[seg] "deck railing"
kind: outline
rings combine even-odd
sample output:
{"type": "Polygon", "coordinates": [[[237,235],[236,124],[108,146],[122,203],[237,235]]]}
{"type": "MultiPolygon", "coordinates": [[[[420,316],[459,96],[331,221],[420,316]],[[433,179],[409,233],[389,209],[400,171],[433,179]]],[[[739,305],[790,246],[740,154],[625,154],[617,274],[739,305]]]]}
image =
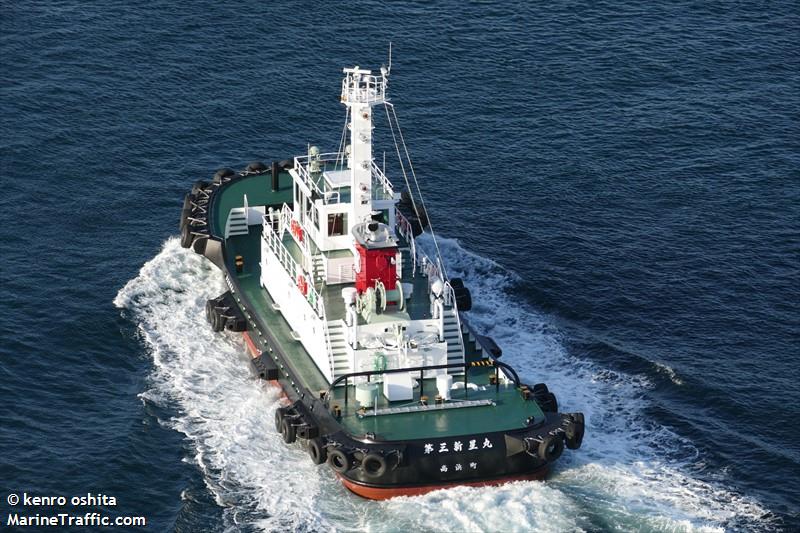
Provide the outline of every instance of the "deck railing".
{"type": "Polygon", "coordinates": [[[384,199],[392,199],[394,195],[393,185],[381,169],[373,160],[372,163],[372,178],[373,184],[372,197],[377,200],[384,199]],[[378,191],[382,191],[384,197],[380,197],[377,193],[378,191]],[[376,184],[379,187],[375,187],[376,184]]]}
{"type": "Polygon", "coordinates": [[[329,165],[333,165],[333,169],[342,169],[346,168],[346,154],[339,152],[333,152],[316,155],[298,156],[294,158],[294,168],[301,180],[312,193],[316,193],[321,198],[325,204],[336,204],[340,202],[340,196],[338,192],[330,189],[324,185],[324,179],[322,189],[317,183],[321,178],[321,173],[328,170],[329,165]],[[319,174],[315,172],[313,177],[309,167],[312,163],[319,164],[319,174]]]}
{"type": "Polygon", "coordinates": [[[341,102],[368,103],[380,102],[385,99],[386,81],[386,77],[367,74],[362,71],[355,71],[355,69],[345,69],[346,75],[342,82],[341,102]]]}
{"type": "MultiPolygon", "coordinates": [[[[437,278],[443,280],[443,298],[445,306],[451,306],[451,311],[455,318],[458,329],[458,342],[462,357],[465,357],[465,346],[463,340],[463,335],[461,319],[457,307],[454,289],[448,279],[447,281],[442,273],[442,269],[438,259],[436,263],[432,262],[428,256],[421,250],[417,248],[411,224],[398,208],[396,212],[397,225],[400,230],[400,233],[409,244],[412,257],[413,265],[412,275],[415,275],[417,263],[421,263],[428,281],[428,291],[430,292],[432,283],[437,278]]],[[[445,317],[440,317],[440,327],[443,332],[444,326],[443,321],[445,317]]]]}
{"type": "MultiPolygon", "coordinates": [[[[333,352],[328,325],[324,300],[321,294],[314,286],[313,272],[309,277],[304,273],[300,266],[296,263],[288,250],[283,243],[281,236],[286,228],[285,223],[291,224],[283,219],[288,208],[285,204],[279,219],[278,232],[274,230],[272,221],[268,215],[264,215],[262,224],[263,228],[262,237],[290,277],[295,283],[296,290],[302,294],[296,283],[300,274],[306,277],[307,293],[305,297],[307,303],[321,320],[324,334],[328,360],[333,364],[333,352]]],[[[331,377],[333,376],[331,367],[331,377]]]]}
{"type": "MultiPolygon", "coordinates": [[[[302,268],[294,259],[290,252],[283,243],[280,234],[273,229],[272,223],[268,215],[263,215],[263,225],[262,237],[272,252],[278,259],[285,271],[295,283],[295,287],[300,293],[300,290],[296,283],[300,276],[306,276],[302,268]]],[[[324,304],[322,296],[315,288],[311,279],[311,283],[307,283],[308,291],[305,299],[320,318],[324,317],[324,304]]]]}
{"type": "Polygon", "coordinates": [[[412,277],[416,275],[417,259],[415,239],[414,240],[413,231],[410,223],[398,208],[396,211],[396,223],[402,237],[408,242],[409,246],[412,263],[412,277]]]}
{"type": "MultiPolygon", "coordinates": [[[[332,169],[343,170],[347,168],[347,154],[340,152],[333,152],[316,155],[300,156],[294,158],[294,168],[302,181],[310,191],[314,192],[322,198],[325,204],[338,204],[341,200],[340,192],[327,185],[321,177],[321,173],[332,169]],[[310,171],[310,167],[312,163],[319,165],[319,173],[310,171]]],[[[372,196],[374,200],[391,199],[394,195],[393,185],[379,166],[372,160],[371,167],[373,186],[372,196]]]]}
{"type": "MultiPolygon", "coordinates": [[[[358,377],[367,377],[368,383],[372,376],[408,372],[419,372],[420,398],[423,394],[424,375],[425,371],[459,368],[464,368],[464,377],[465,399],[468,395],[468,376],[470,368],[483,368],[490,366],[500,368],[505,376],[512,381],[517,388],[521,387],[519,376],[511,366],[493,358],[476,361],[438,365],[432,365],[392,369],[354,372],[340,376],[332,382],[322,398],[328,407],[334,388],[344,381],[345,393],[344,404],[348,404],[348,380],[358,377]]],[[[496,389],[499,393],[500,381],[499,376],[495,383],[496,389]]]]}

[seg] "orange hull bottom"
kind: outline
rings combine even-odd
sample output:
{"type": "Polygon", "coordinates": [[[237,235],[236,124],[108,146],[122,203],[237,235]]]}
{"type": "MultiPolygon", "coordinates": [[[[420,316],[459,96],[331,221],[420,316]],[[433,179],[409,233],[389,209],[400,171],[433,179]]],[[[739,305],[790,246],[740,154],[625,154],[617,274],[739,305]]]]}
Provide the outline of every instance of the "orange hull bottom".
{"type": "Polygon", "coordinates": [[[470,486],[474,487],[489,486],[495,486],[510,482],[517,481],[540,480],[545,478],[548,473],[548,468],[544,467],[536,471],[522,475],[505,477],[487,480],[468,482],[458,482],[434,485],[417,486],[409,487],[393,487],[389,488],[373,487],[354,482],[339,475],[340,480],[347,489],[360,496],[368,499],[377,500],[382,500],[400,496],[416,496],[437,490],[451,488],[459,486],[470,486]]]}

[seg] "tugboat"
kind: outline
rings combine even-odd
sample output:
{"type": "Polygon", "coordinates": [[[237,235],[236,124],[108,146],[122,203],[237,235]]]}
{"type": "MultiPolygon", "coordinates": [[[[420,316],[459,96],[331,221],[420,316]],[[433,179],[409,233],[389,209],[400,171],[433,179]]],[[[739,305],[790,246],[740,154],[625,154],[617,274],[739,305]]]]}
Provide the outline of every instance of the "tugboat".
{"type": "Polygon", "coordinates": [[[525,384],[511,366],[501,361],[502,350],[492,339],[473,330],[465,314],[472,306],[471,293],[461,278],[448,278],[392,102],[386,98],[390,66],[376,73],[357,67],[342,69],[341,102],[346,107],[345,126],[337,153],[323,153],[312,145],[305,155],[270,163],[252,162],[243,171],[218,170],[211,181],[197,181],[185,197],[181,218],[181,244],[206,257],[223,272],[228,291],[206,303],[206,316],[214,331],[240,332],[257,376],[282,388],[282,403],[275,413],[275,428],[288,445],[300,440],[314,464],[328,464],[349,490],[365,498],[383,499],[461,485],[493,485],[515,480],[543,479],[565,448],[579,449],[584,435],[583,413],[559,413],[556,397],[545,384],[525,384]],[[405,185],[399,192],[373,158],[373,112],[385,111],[405,185]],[[425,230],[431,234],[434,252],[429,258],[418,239],[425,230]]]}

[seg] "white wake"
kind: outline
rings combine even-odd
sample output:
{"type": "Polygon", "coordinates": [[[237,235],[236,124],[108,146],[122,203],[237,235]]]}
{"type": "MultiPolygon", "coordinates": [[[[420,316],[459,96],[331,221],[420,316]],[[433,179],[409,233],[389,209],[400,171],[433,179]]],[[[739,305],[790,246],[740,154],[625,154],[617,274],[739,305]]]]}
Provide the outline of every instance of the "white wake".
{"type": "Polygon", "coordinates": [[[232,531],[244,527],[261,530],[468,531],[529,531],[631,530],[683,531],[765,526],[758,519],[767,512],[755,502],[724,487],[693,478],[686,472],[697,451],[667,428],[648,422],[644,414],[648,384],[646,379],[605,370],[566,352],[557,332],[546,319],[517,301],[506,291],[515,284],[512,276],[489,260],[463,250],[455,240],[439,239],[451,275],[465,278],[476,303],[469,320],[504,347],[504,358],[529,382],[546,382],[557,395],[564,411],[583,411],[587,417],[587,434],[581,451],[566,451],[548,482],[520,482],[493,488],[462,488],[384,502],[369,502],[354,496],[344,489],[326,467],[314,467],[300,446],[286,447],[273,427],[272,419],[279,395],[250,374],[238,334],[214,334],[204,320],[204,301],[225,291],[221,274],[203,258],[182,248],[174,238],[119,292],[113,303],[135,322],[154,365],[149,389],[140,395],[174,415],[164,423],[187,436],[195,451],[191,459],[202,472],[206,485],[224,511],[225,526],[232,531]]]}

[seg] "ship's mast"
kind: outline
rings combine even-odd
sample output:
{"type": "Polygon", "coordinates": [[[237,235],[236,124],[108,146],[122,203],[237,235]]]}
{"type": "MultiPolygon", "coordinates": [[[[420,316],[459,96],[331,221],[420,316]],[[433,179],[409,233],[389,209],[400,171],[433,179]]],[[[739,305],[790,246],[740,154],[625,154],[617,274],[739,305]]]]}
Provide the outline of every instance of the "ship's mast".
{"type": "Polygon", "coordinates": [[[373,171],[372,144],[372,106],[385,103],[385,93],[388,80],[388,69],[382,69],[379,76],[372,75],[371,71],[357,67],[343,69],[345,76],[342,83],[341,101],[349,108],[350,124],[350,144],[349,167],[351,171],[351,197],[350,226],[369,219],[372,208],[372,175],[373,171]]]}

